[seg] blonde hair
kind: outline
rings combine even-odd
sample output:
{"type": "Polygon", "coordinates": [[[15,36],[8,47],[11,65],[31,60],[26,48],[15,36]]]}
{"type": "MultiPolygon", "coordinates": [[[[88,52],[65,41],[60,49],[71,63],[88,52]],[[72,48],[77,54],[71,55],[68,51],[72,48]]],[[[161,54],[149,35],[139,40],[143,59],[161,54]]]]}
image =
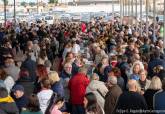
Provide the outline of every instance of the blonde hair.
{"type": "Polygon", "coordinates": [[[158,90],[162,89],[162,83],[159,77],[155,76],[151,79],[151,83],[149,89],[158,90]]]}
{"type": "Polygon", "coordinates": [[[55,71],[53,71],[49,73],[48,76],[48,77],[51,82],[52,85],[54,83],[60,81],[60,79],[58,73],[55,71]]]}

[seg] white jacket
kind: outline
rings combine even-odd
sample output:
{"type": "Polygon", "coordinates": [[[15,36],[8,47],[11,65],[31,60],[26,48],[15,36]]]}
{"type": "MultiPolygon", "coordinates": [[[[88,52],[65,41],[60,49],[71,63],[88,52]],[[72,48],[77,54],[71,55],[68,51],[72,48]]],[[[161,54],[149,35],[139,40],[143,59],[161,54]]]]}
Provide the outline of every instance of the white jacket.
{"type": "Polygon", "coordinates": [[[97,99],[98,103],[101,107],[102,108],[104,109],[104,105],[105,101],[104,98],[108,91],[107,87],[105,86],[104,82],[99,81],[95,80],[92,80],[88,86],[86,90],[86,93],[93,92],[95,95],[97,99]]]}
{"type": "Polygon", "coordinates": [[[6,84],[6,89],[8,90],[9,94],[10,92],[13,87],[15,83],[14,79],[10,76],[7,76],[5,80],[4,81],[5,86],[6,84]]]}
{"type": "Polygon", "coordinates": [[[47,108],[48,104],[49,106],[49,101],[53,93],[53,91],[49,89],[45,90],[40,91],[37,95],[39,100],[40,106],[40,108],[43,113],[44,114],[45,114],[45,112],[47,108]]]}

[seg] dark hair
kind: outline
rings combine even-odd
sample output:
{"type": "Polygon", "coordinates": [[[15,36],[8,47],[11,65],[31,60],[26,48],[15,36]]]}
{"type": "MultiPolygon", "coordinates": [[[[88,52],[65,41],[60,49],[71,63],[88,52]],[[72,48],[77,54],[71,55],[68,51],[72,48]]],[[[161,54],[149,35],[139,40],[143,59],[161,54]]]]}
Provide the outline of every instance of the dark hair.
{"type": "Polygon", "coordinates": [[[51,83],[49,79],[47,78],[45,78],[41,80],[41,83],[44,88],[50,89],[51,87],[51,83]]]}
{"type": "Polygon", "coordinates": [[[37,65],[37,69],[38,77],[43,78],[44,78],[48,77],[48,73],[45,66],[40,64],[41,65],[37,65]]]}
{"type": "Polygon", "coordinates": [[[1,80],[5,80],[7,76],[7,75],[6,71],[2,68],[0,68],[0,78],[1,80]]]}
{"type": "Polygon", "coordinates": [[[36,112],[40,111],[40,106],[39,101],[37,95],[33,94],[29,96],[29,101],[27,107],[27,109],[31,112],[36,112]]]}
{"type": "Polygon", "coordinates": [[[162,83],[162,88],[164,92],[165,90],[165,79],[164,77],[161,81],[162,83]]]}
{"type": "Polygon", "coordinates": [[[21,69],[21,71],[19,72],[19,76],[20,78],[25,77],[29,77],[29,71],[26,69],[25,68],[21,69]]]}
{"type": "Polygon", "coordinates": [[[51,97],[49,101],[49,104],[45,112],[45,114],[51,114],[51,110],[54,106],[55,105],[59,102],[62,101],[60,102],[64,102],[64,97],[61,96],[54,92],[51,97]]]}
{"type": "Polygon", "coordinates": [[[6,88],[0,87],[0,98],[4,98],[8,96],[8,92],[6,88]]]}
{"type": "Polygon", "coordinates": [[[98,105],[96,96],[91,92],[87,94],[86,93],[85,97],[88,101],[87,106],[86,108],[87,112],[92,112],[96,114],[102,114],[103,113],[100,106],[98,105]]]}

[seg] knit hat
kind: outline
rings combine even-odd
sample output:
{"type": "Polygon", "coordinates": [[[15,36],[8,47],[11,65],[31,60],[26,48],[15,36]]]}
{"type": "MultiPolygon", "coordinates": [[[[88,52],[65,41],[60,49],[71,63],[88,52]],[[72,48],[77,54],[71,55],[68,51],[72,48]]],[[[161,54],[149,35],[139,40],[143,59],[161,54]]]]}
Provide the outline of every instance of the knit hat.
{"type": "Polygon", "coordinates": [[[18,90],[19,91],[20,91],[24,92],[24,87],[21,85],[17,85],[13,87],[12,91],[15,92],[18,90]]]}

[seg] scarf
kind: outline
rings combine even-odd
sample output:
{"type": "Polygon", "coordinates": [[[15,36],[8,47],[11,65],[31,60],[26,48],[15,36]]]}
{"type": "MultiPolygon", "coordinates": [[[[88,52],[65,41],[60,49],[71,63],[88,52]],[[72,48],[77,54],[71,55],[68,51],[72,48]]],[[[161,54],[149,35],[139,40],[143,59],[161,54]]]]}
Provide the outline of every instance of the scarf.
{"type": "Polygon", "coordinates": [[[0,103],[5,102],[9,103],[14,102],[13,98],[10,96],[4,98],[0,98],[0,103]]]}

